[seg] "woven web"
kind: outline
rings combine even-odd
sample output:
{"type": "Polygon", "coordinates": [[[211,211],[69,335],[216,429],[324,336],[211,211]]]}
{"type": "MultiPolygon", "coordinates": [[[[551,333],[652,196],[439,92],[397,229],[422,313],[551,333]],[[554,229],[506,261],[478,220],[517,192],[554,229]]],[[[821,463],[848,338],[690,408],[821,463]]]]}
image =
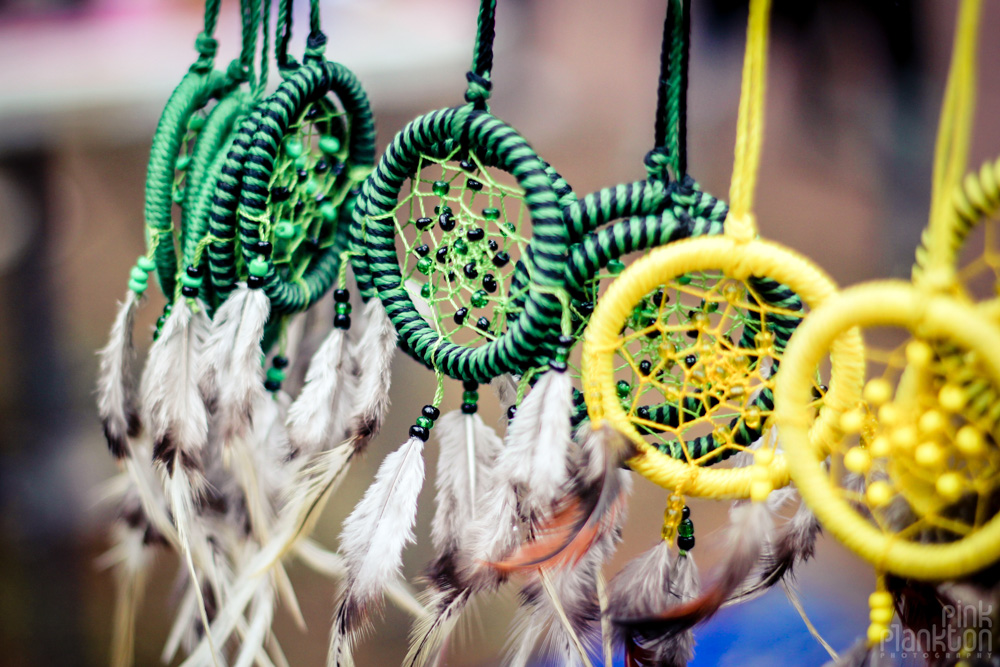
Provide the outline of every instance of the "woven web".
{"type": "Polygon", "coordinates": [[[510,302],[518,297],[510,289],[516,263],[526,249],[530,232],[530,217],[523,199],[523,192],[508,173],[486,168],[476,155],[457,149],[441,159],[421,154],[417,169],[390,215],[394,218],[397,238],[397,254],[402,275],[415,303],[429,323],[445,340],[465,345],[498,338],[505,329],[508,318],[516,314],[510,302]]]}
{"type": "Polygon", "coordinates": [[[283,136],[269,184],[268,210],[270,215],[269,229],[261,229],[261,237],[270,240],[273,245],[272,262],[284,279],[293,281],[303,275],[313,256],[337,242],[337,222],[341,205],[349,193],[350,183],[346,165],[350,142],[350,117],[338,109],[330,98],[324,97],[306,107],[290,125],[283,136]]]}
{"type": "MultiPolygon", "coordinates": [[[[627,319],[616,349],[616,388],[629,422],[662,452],[696,465],[705,465],[748,449],[762,431],[772,413],[769,393],[774,387],[774,374],[785,344],[775,333],[779,328],[774,316],[782,316],[784,328],[804,317],[804,311],[790,311],[768,306],[749,283],[719,273],[701,272],[681,275],[646,295],[634,308],[627,319]],[[751,440],[738,434],[748,429],[757,433],[751,440]]],[[[817,393],[822,391],[817,380],[817,393]]]]}
{"type": "Polygon", "coordinates": [[[992,398],[996,391],[975,354],[946,342],[915,339],[908,332],[880,327],[865,332],[866,365],[869,379],[861,406],[841,416],[841,428],[846,434],[832,446],[829,483],[884,533],[912,542],[952,542],[969,535],[996,513],[1000,502],[1000,450],[996,446],[1000,422],[1000,406],[992,398]]]}
{"type": "Polygon", "coordinates": [[[972,230],[964,245],[959,257],[958,278],[976,300],[996,299],[1000,294],[1000,231],[995,216],[984,220],[972,230]]]}
{"type": "Polygon", "coordinates": [[[214,103],[197,110],[189,116],[186,125],[185,133],[180,145],[175,167],[172,189],[172,200],[177,205],[182,206],[188,184],[188,170],[197,139],[214,103]]]}

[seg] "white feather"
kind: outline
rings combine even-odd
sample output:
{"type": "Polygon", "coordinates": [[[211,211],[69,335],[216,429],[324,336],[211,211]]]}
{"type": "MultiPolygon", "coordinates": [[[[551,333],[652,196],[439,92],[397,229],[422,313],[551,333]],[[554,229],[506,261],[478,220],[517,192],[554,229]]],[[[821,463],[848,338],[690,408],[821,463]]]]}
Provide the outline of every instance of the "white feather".
{"type": "Polygon", "coordinates": [[[347,433],[347,418],[353,405],[356,379],[352,369],[350,356],[347,352],[347,336],[344,330],[335,328],[328,335],[311,360],[302,391],[289,409],[287,424],[289,443],[293,453],[310,455],[328,448],[330,443],[342,441],[347,433]]]}
{"type": "Polygon", "coordinates": [[[100,358],[98,384],[98,409],[110,450],[117,459],[130,455],[129,438],[137,433],[140,427],[136,402],[136,354],[133,343],[133,334],[135,315],[140,299],[133,290],[128,290],[125,300],[120,304],[107,344],[99,353],[100,358]]]}
{"type": "Polygon", "coordinates": [[[274,613],[274,601],[273,589],[269,586],[260,588],[255,598],[251,613],[249,626],[245,635],[233,667],[251,667],[260,656],[266,657],[263,651],[263,646],[270,629],[274,613]]]}
{"type": "Polygon", "coordinates": [[[135,529],[119,524],[114,527],[115,545],[105,558],[115,562],[115,574],[116,596],[112,637],[111,663],[113,667],[129,667],[134,662],[135,625],[139,607],[142,601],[151,558],[150,550],[144,544],[144,528],[135,529]]]}
{"type": "Polygon", "coordinates": [[[397,334],[379,299],[371,298],[364,309],[365,330],[356,346],[360,378],[357,395],[358,401],[357,407],[358,415],[356,430],[360,435],[358,446],[363,447],[380,429],[389,405],[389,390],[391,378],[391,362],[395,352],[397,343],[397,334]]]}

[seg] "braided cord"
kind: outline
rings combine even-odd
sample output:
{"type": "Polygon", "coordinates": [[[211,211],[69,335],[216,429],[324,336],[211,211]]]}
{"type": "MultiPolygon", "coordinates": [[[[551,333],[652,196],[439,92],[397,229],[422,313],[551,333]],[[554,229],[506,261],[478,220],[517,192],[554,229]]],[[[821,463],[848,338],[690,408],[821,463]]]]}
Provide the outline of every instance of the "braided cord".
{"type": "Polygon", "coordinates": [[[198,58],[191,68],[192,71],[206,72],[212,69],[213,64],[218,44],[214,37],[220,8],[221,0],[206,0],[204,16],[204,30],[196,37],[195,46],[198,58]]]}
{"type": "Polygon", "coordinates": [[[484,110],[492,88],[491,77],[493,62],[493,45],[495,37],[495,22],[496,0],[481,0],[477,23],[477,29],[473,53],[472,69],[467,73],[468,86],[465,97],[466,101],[475,105],[477,109],[484,110]]]}
{"type": "Polygon", "coordinates": [[[664,23],[657,93],[657,105],[654,129],[654,150],[647,160],[651,177],[663,177],[662,160],[672,170],[675,178],[680,178],[686,171],[686,92],[688,81],[688,60],[690,37],[690,0],[670,0],[664,23]]]}

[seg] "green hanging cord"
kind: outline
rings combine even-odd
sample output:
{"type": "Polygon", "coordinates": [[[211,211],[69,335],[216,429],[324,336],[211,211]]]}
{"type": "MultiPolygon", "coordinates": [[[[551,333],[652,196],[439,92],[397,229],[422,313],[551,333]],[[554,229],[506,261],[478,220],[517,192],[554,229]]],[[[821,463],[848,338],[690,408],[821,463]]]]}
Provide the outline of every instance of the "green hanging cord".
{"type": "Polygon", "coordinates": [[[476,38],[474,47],[472,68],[466,75],[468,86],[465,96],[466,101],[472,104],[476,110],[486,110],[489,97],[492,88],[491,77],[493,62],[493,44],[495,37],[495,20],[496,0],[481,0],[477,24],[476,38]]]}
{"type": "Polygon", "coordinates": [[[310,32],[307,39],[307,43],[305,55],[305,60],[322,60],[324,57],[325,48],[327,41],[325,33],[321,30],[320,21],[319,0],[310,0],[310,32]]]}
{"type": "Polygon", "coordinates": [[[266,91],[269,71],[269,38],[270,12],[271,0],[261,0],[262,3],[260,24],[261,28],[261,39],[262,43],[260,61],[260,72],[258,77],[257,84],[254,89],[254,98],[258,100],[262,99],[266,91]]]}
{"type": "MultiPolygon", "coordinates": [[[[276,54],[279,70],[285,73],[298,65],[297,61],[288,54],[288,46],[292,32],[292,0],[280,0],[276,36],[276,54]]],[[[310,0],[310,30],[307,40],[304,60],[323,61],[327,37],[321,28],[320,17],[319,0],[310,0]]]]}
{"type": "Polygon", "coordinates": [[[690,0],[669,0],[667,14],[664,22],[654,135],[654,148],[646,157],[645,161],[650,178],[658,178],[664,182],[682,179],[686,173],[686,107],[690,34],[690,0]]]}
{"type": "Polygon", "coordinates": [[[204,29],[196,38],[195,47],[199,57],[191,67],[191,71],[206,72],[212,69],[218,44],[214,36],[220,8],[221,0],[206,0],[204,19],[204,29]]]}

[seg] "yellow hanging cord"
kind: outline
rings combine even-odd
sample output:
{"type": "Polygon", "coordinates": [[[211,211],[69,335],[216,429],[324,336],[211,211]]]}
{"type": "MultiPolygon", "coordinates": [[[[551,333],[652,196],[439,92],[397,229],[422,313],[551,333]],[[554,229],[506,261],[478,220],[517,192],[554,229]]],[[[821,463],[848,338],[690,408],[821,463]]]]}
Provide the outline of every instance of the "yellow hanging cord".
{"type": "Polygon", "coordinates": [[[952,205],[952,196],[965,174],[975,108],[978,32],[983,0],[962,0],[957,21],[952,55],[936,140],[931,195],[930,224],[934,237],[930,248],[932,255],[930,264],[938,270],[945,269],[950,255],[948,217],[956,214],[952,205]]]}
{"type": "Polygon", "coordinates": [[[759,167],[763,132],[766,73],[766,61],[771,0],[751,0],[749,13],[746,50],[744,59],[734,162],[730,192],[730,208],[726,223],[726,233],[748,241],[756,236],[757,230],[753,214],[753,199],[759,167]]]}

